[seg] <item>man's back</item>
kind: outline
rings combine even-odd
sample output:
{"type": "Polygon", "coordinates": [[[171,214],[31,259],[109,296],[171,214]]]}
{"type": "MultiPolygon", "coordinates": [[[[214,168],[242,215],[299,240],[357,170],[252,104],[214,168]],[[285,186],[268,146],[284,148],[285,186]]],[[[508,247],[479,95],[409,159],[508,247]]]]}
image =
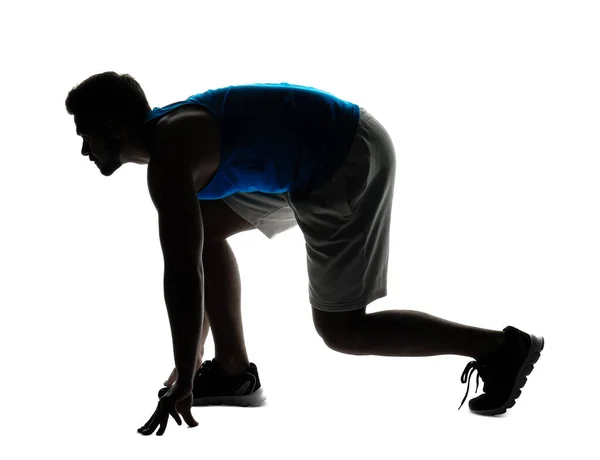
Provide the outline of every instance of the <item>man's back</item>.
{"type": "Polygon", "coordinates": [[[347,156],[357,125],[360,108],[356,105],[340,99],[328,93],[312,88],[283,83],[225,87],[194,95],[185,100],[152,110],[148,116],[147,121],[155,119],[186,105],[196,105],[205,108],[217,122],[220,138],[220,162],[217,172],[207,186],[198,192],[199,199],[218,199],[237,193],[260,191],[267,193],[300,193],[316,188],[327,181],[339,167],[347,156]]]}

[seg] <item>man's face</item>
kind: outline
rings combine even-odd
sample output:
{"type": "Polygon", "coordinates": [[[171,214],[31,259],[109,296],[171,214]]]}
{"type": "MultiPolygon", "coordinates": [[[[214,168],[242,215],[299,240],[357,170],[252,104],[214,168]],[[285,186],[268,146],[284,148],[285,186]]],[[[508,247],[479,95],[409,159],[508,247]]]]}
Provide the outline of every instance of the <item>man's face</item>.
{"type": "Polygon", "coordinates": [[[122,164],[119,154],[119,149],[116,140],[110,137],[108,133],[102,134],[97,130],[92,130],[83,126],[79,126],[76,120],[77,134],[81,136],[83,140],[82,150],[81,151],[82,155],[89,157],[90,161],[93,161],[104,176],[111,176],[122,164]]]}

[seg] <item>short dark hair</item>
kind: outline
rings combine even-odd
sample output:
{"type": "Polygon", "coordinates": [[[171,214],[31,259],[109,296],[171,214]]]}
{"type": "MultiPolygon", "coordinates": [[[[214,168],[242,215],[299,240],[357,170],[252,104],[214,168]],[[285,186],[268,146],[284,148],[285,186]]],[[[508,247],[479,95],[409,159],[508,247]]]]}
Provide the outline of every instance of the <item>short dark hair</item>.
{"type": "Polygon", "coordinates": [[[65,100],[66,109],[69,114],[76,116],[83,125],[82,129],[91,128],[97,128],[107,123],[109,119],[114,118],[120,119],[135,126],[142,126],[148,113],[151,109],[144,92],[139,83],[129,74],[120,74],[110,71],[91,76],[72,89],[65,100]]]}

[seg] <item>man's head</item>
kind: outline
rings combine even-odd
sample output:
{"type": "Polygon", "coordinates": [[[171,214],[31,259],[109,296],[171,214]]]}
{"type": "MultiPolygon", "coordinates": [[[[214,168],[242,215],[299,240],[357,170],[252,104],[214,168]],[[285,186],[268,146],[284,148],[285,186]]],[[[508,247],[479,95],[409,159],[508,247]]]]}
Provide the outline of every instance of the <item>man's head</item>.
{"type": "Polygon", "coordinates": [[[144,123],[151,108],[141,87],[135,79],[127,74],[120,75],[114,72],[105,72],[91,76],[70,91],[65,102],[67,113],[74,115],[77,134],[83,138],[82,154],[94,161],[103,175],[109,176],[125,162],[148,163],[148,153],[143,142],[144,134],[144,123]]]}

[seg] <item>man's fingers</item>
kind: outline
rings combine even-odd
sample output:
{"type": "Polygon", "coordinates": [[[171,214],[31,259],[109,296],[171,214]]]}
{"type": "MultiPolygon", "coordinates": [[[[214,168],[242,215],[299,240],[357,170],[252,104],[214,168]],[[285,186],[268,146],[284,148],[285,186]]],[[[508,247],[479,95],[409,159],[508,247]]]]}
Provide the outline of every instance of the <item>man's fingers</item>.
{"type": "Polygon", "coordinates": [[[138,432],[144,435],[149,435],[153,433],[155,431],[156,427],[156,412],[153,416],[142,428],[138,429],[138,432]]]}
{"type": "Polygon", "coordinates": [[[189,394],[187,397],[180,401],[177,405],[177,412],[181,415],[188,426],[193,427],[197,426],[198,422],[194,418],[191,412],[191,408],[193,405],[193,394],[189,394]]]}
{"type": "Polygon", "coordinates": [[[184,420],[188,426],[193,427],[198,426],[198,422],[196,421],[191,413],[191,410],[187,409],[185,410],[180,412],[183,417],[184,420]]]}
{"type": "Polygon", "coordinates": [[[152,434],[152,433],[154,430],[153,428],[151,431],[149,427],[146,428],[142,428],[138,429],[138,432],[141,434],[146,436],[152,434]]]}
{"type": "Polygon", "coordinates": [[[174,407],[170,412],[170,414],[175,420],[178,425],[181,426],[182,424],[181,417],[180,419],[179,415],[174,407]]]}
{"type": "Polygon", "coordinates": [[[194,399],[191,393],[185,399],[177,404],[173,405],[173,401],[172,397],[164,397],[159,400],[158,406],[155,412],[145,425],[136,431],[144,435],[151,435],[158,427],[157,435],[162,436],[166,430],[170,416],[174,418],[177,424],[182,426],[182,416],[188,426],[193,427],[198,426],[198,422],[193,417],[191,413],[191,406],[194,399]]]}
{"type": "Polygon", "coordinates": [[[159,401],[157,408],[152,416],[144,426],[138,429],[138,432],[144,435],[151,435],[156,429],[160,423],[163,433],[166,428],[166,423],[163,423],[164,418],[168,420],[168,408],[166,411],[164,406],[164,402],[159,401]]]}
{"type": "Polygon", "coordinates": [[[168,412],[160,423],[160,427],[157,433],[157,436],[162,436],[166,429],[169,418],[168,412]]]}
{"type": "Polygon", "coordinates": [[[177,371],[175,367],[167,380],[164,384],[164,385],[169,387],[172,386],[177,379],[177,371]]]}
{"type": "Polygon", "coordinates": [[[142,427],[138,429],[138,432],[141,432],[142,430],[146,430],[151,424],[155,417],[156,413],[156,411],[151,417],[142,427]]]}

